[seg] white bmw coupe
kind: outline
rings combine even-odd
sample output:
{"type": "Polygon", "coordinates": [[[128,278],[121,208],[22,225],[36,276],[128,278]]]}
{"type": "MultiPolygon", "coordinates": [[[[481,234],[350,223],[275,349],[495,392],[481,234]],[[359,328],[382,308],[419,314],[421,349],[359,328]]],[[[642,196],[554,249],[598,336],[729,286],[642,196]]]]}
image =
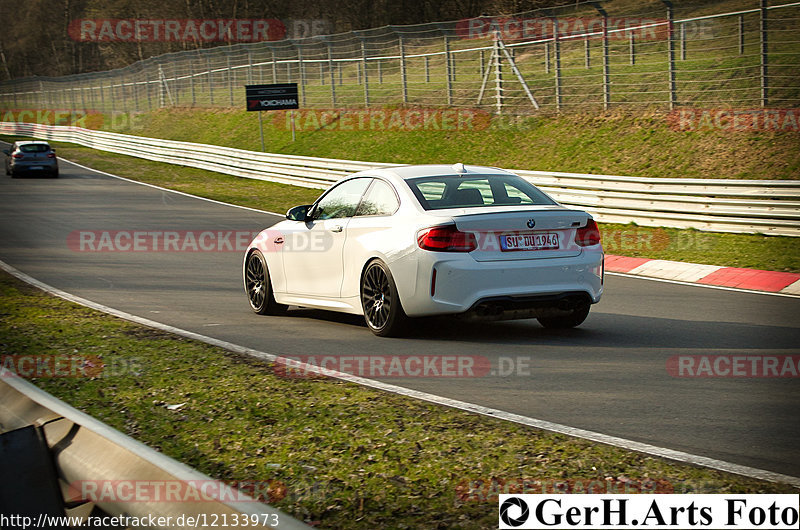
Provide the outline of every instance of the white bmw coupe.
{"type": "Polygon", "coordinates": [[[367,170],[345,178],[327,190],[314,204],[290,208],[285,220],[261,232],[249,245],[243,263],[244,286],[252,309],[259,314],[283,314],[290,305],[363,315],[370,330],[378,336],[395,336],[406,330],[409,318],[447,314],[480,319],[512,319],[535,318],[545,327],[563,328],[577,326],[586,319],[591,305],[599,301],[603,290],[604,256],[597,224],[587,212],[565,208],[519,175],[500,169],[459,164],[407,166],[367,170]]]}

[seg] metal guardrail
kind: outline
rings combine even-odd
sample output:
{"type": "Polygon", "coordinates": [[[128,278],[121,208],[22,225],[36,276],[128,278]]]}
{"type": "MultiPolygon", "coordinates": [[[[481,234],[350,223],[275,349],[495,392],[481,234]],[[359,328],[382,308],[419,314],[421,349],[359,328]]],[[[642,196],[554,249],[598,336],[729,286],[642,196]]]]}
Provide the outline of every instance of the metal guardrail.
{"type": "MultiPolygon", "coordinates": [[[[566,206],[586,209],[600,222],[635,223],[645,226],[692,228],[706,231],[800,236],[800,180],[785,181],[654,178],[514,170],[566,206]]],[[[210,145],[133,136],[72,127],[10,122],[0,122],[0,133],[76,143],[91,148],[157,161],[198,168],[241,177],[322,189],[352,173],[375,167],[389,167],[393,164],[263,153],[210,145]]]]}
{"type": "MultiPolygon", "coordinates": [[[[174,485],[196,489],[182,500],[170,500],[169,494],[162,497],[136,498],[126,501],[119,499],[97,502],[96,506],[108,515],[147,518],[151,516],[172,517],[170,527],[178,528],[195,526],[175,524],[181,516],[211,523],[215,515],[220,525],[225,516],[230,525],[237,516],[241,522],[246,515],[249,521],[259,520],[259,524],[247,526],[258,528],[279,528],[283,530],[296,530],[312,528],[280,511],[238,492],[231,498],[230,494],[209,495],[209,492],[231,491],[230,487],[160,453],[70,406],[24,380],[0,367],[0,433],[31,425],[44,425],[44,433],[53,455],[63,491],[70,491],[69,485],[87,481],[107,485],[125,481],[131,484],[151,485],[155,484],[174,485]]],[[[67,511],[68,516],[79,516],[67,511]]]]}

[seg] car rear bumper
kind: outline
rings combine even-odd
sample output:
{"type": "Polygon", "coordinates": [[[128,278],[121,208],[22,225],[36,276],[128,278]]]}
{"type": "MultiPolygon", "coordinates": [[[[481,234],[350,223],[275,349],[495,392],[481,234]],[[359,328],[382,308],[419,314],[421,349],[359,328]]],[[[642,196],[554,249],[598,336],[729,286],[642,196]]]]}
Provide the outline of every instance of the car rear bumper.
{"type": "Polygon", "coordinates": [[[403,277],[405,267],[393,268],[402,304],[408,316],[469,313],[484,315],[506,313],[505,318],[529,318],[549,308],[563,309],[583,303],[595,303],[600,300],[603,288],[603,252],[598,250],[584,250],[577,256],[561,258],[487,262],[477,262],[467,254],[453,254],[423,251],[416,253],[416,278],[403,277]],[[523,317],[521,311],[529,311],[531,316],[523,317]],[[519,316],[511,316],[515,310],[519,316]]]}

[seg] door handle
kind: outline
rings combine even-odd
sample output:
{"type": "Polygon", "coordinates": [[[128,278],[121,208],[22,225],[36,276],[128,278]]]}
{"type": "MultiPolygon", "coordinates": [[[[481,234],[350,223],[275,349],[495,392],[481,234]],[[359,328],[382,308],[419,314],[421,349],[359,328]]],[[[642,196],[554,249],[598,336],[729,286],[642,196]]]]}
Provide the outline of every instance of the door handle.
{"type": "Polygon", "coordinates": [[[333,232],[342,232],[343,228],[341,225],[337,225],[331,228],[332,233],[333,232]]]}

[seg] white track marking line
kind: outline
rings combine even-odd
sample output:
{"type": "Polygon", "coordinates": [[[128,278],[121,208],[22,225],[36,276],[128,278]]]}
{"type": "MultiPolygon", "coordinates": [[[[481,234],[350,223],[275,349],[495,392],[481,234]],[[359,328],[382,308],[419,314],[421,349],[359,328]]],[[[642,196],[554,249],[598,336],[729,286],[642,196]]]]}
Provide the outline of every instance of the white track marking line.
{"type": "MultiPolygon", "coordinates": [[[[303,369],[323,375],[377,389],[507,421],[588,440],[671,460],[772,482],[788,484],[800,488],[800,478],[652,445],[538,419],[532,418],[411,389],[353,375],[333,372],[313,365],[300,365],[303,369]]],[[[139,324],[168,332],[235,352],[271,362],[283,360],[295,362],[286,358],[210,337],[127,313],[68,293],[37,280],[0,260],[0,268],[21,280],[51,294],[72,302],[139,324]]]]}

